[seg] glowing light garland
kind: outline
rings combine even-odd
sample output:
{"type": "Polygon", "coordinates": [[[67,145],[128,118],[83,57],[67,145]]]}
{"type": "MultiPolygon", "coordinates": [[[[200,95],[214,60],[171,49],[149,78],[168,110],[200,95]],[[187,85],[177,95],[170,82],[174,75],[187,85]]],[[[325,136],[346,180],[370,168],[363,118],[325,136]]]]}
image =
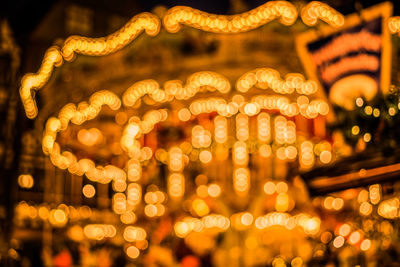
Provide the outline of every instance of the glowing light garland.
{"type": "Polygon", "coordinates": [[[207,13],[193,8],[182,6],[177,6],[169,9],[164,18],[164,27],[170,32],[174,33],[179,31],[181,27],[180,24],[183,24],[205,31],[217,33],[234,33],[245,32],[259,27],[273,20],[278,18],[281,23],[285,25],[291,25],[296,21],[298,13],[295,7],[290,2],[282,1],[270,1],[254,9],[244,13],[230,16],[224,15],[216,15],[207,13]]]}
{"type": "Polygon", "coordinates": [[[97,38],[90,38],[78,36],[71,36],[67,38],[61,51],[63,56],[66,60],[71,60],[76,52],[85,55],[100,56],[108,55],[121,49],[131,42],[141,34],[144,31],[151,36],[157,35],[160,29],[160,21],[158,17],[150,13],[143,12],[135,16],[129,21],[118,31],[105,37],[97,38]]]}
{"type": "Polygon", "coordinates": [[[127,89],[123,96],[123,102],[125,106],[133,106],[139,98],[145,95],[149,95],[154,100],[158,102],[163,102],[170,101],[174,98],[182,100],[190,98],[203,89],[211,91],[217,90],[222,93],[226,93],[230,91],[230,84],[228,80],[221,75],[214,72],[205,71],[199,72],[193,74],[189,77],[185,86],[183,86],[181,81],[177,80],[167,81],[164,86],[165,90],[160,89],[159,84],[153,80],[145,80],[137,82],[127,89]]]}
{"type": "Polygon", "coordinates": [[[311,26],[315,25],[318,21],[320,19],[334,27],[340,27],[344,25],[345,19],[343,15],[328,5],[324,3],[317,1],[312,1],[303,8],[301,12],[301,17],[303,21],[306,25],[311,26]]]}

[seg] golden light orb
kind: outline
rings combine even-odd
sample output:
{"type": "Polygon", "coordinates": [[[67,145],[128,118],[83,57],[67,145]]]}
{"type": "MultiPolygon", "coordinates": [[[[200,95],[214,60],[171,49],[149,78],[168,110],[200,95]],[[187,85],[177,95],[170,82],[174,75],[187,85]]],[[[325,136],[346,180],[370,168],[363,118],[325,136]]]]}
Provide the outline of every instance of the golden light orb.
{"type": "Polygon", "coordinates": [[[211,162],[212,158],[212,154],[211,152],[207,150],[202,150],[204,151],[201,151],[199,155],[199,159],[202,163],[206,164],[210,162],[211,162]]]}
{"type": "Polygon", "coordinates": [[[214,197],[214,198],[219,196],[221,193],[221,189],[219,185],[215,184],[210,184],[208,187],[208,192],[209,196],[214,197]]]}
{"type": "Polygon", "coordinates": [[[269,195],[271,195],[275,193],[276,187],[274,183],[270,181],[268,183],[267,181],[264,185],[264,192],[269,195]]]}
{"type": "Polygon", "coordinates": [[[178,118],[182,121],[186,122],[186,121],[190,120],[192,114],[191,114],[190,110],[186,108],[183,108],[179,110],[178,114],[178,118]]]}
{"type": "Polygon", "coordinates": [[[126,250],[126,252],[127,256],[133,259],[135,259],[139,257],[140,253],[139,249],[134,246],[129,246],[126,250]]]}
{"type": "Polygon", "coordinates": [[[342,236],[338,236],[334,239],[333,244],[333,245],[335,248],[339,248],[343,246],[345,241],[344,237],[342,236]]]}
{"type": "Polygon", "coordinates": [[[351,230],[351,226],[348,224],[345,224],[341,225],[339,229],[339,233],[340,235],[345,237],[345,236],[349,235],[349,234],[351,230]]]}
{"type": "Polygon", "coordinates": [[[18,178],[18,183],[21,188],[31,189],[34,185],[34,181],[33,177],[29,174],[20,174],[18,178]]]}
{"type": "Polygon", "coordinates": [[[360,245],[360,248],[362,251],[366,251],[370,249],[371,245],[371,240],[367,239],[366,239],[362,241],[360,245]]]}

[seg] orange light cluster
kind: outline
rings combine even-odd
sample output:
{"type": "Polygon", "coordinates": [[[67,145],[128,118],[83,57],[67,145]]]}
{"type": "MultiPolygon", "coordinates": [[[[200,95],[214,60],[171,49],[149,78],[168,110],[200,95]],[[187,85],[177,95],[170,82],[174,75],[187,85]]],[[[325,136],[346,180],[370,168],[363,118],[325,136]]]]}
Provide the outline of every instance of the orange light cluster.
{"type": "Polygon", "coordinates": [[[147,235],[146,231],[143,228],[134,226],[127,226],[124,231],[123,236],[126,241],[131,242],[142,241],[146,239],[147,235]]]}
{"type": "Polygon", "coordinates": [[[268,68],[259,68],[248,72],[243,75],[237,80],[236,85],[237,90],[241,92],[246,92],[255,86],[260,89],[272,89],[274,92],[282,94],[291,94],[295,92],[299,94],[309,95],[313,94],[317,92],[318,87],[316,82],[312,80],[305,80],[304,76],[297,73],[293,73],[287,74],[284,80],[282,80],[278,71],[274,69],[268,68]]]}
{"type": "Polygon", "coordinates": [[[399,217],[400,217],[400,202],[399,198],[392,198],[381,202],[378,207],[378,214],[384,218],[389,219],[395,219],[399,217]]]}
{"type": "Polygon", "coordinates": [[[58,47],[52,45],[46,52],[43,59],[42,64],[37,73],[33,74],[29,73],[24,75],[21,82],[21,86],[19,90],[21,99],[25,109],[26,116],[31,119],[36,117],[38,111],[37,110],[36,103],[32,95],[31,90],[38,90],[44,86],[47,82],[52,74],[53,68],[62,65],[63,59],[60,51],[58,47]]]}
{"type": "Polygon", "coordinates": [[[300,150],[299,154],[300,158],[299,163],[300,161],[300,168],[306,169],[310,169],[314,164],[315,159],[313,149],[314,146],[312,142],[310,141],[303,141],[300,146],[300,150]]]}
{"type": "Polygon", "coordinates": [[[396,33],[400,33],[400,16],[393,16],[395,17],[390,17],[388,20],[388,25],[390,32],[394,34],[396,33]]]}
{"type": "Polygon", "coordinates": [[[254,223],[257,229],[265,229],[272,226],[281,226],[285,227],[289,230],[293,230],[296,226],[300,226],[306,234],[313,235],[318,233],[320,229],[320,225],[321,221],[318,217],[313,217],[307,214],[303,213],[298,214],[292,217],[289,213],[276,212],[272,212],[263,216],[256,218],[255,223],[254,223]]]}
{"type": "Polygon", "coordinates": [[[213,229],[219,231],[225,231],[229,228],[230,224],[230,219],[222,215],[216,214],[210,214],[199,219],[191,217],[187,217],[182,220],[175,223],[174,228],[176,235],[181,238],[185,237],[193,231],[198,232],[206,231],[208,229],[213,229]]]}
{"type": "Polygon", "coordinates": [[[184,195],[185,189],[185,178],[183,174],[179,173],[173,173],[169,175],[168,180],[168,192],[171,197],[171,198],[176,199],[180,198],[184,195]]]}
{"type": "Polygon", "coordinates": [[[89,224],[84,227],[83,231],[86,237],[90,239],[97,240],[101,240],[105,238],[111,238],[115,236],[117,231],[116,230],[115,226],[108,224],[89,224]]]}
{"type": "Polygon", "coordinates": [[[121,103],[118,97],[108,91],[98,91],[90,99],[89,103],[84,102],[80,103],[77,108],[74,104],[69,104],[63,107],[60,112],[58,118],[52,117],[47,121],[42,142],[42,148],[45,154],[50,155],[50,159],[53,164],[61,169],[67,169],[71,174],[81,175],[85,174],[90,180],[103,183],[107,183],[113,180],[126,180],[126,175],[124,171],[112,165],[104,166],[96,166],[92,160],[88,159],[83,159],[77,160],[76,156],[70,152],[67,151],[61,152],[60,147],[56,140],[57,133],[67,128],[70,122],[79,125],[88,120],[90,120],[97,116],[103,105],[107,105],[114,110],[119,109],[121,103]]]}
{"type": "Polygon", "coordinates": [[[276,143],[281,145],[286,144],[291,144],[295,143],[296,139],[296,126],[294,122],[292,121],[288,121],[285,117],[281,116],[277,116],[274,120],[275,139],[276,143]]]}
{"type": "Polygon", "coordinates": [[[318,21],[320,19],[334,27],[340,27],[344,25],[345,20],[344,16],[333,8],[326,4],[318,1],[312,1],[305,6],[301,11],[301,17],[304,23],[309,26],[314,26],[318,21]]]}
{"type": "Polygon", "coordinates": [[[254,9],[244,13],[230,16],[210,14],[196,9],[184,6],[177,6],[169,9],[163,19],[164,25],[167,31],[174,33],[179,31],[181,27],[180,24],[184,24],[189,26],[195,28],[205,31],[217,33],[234,33],[245,32],[259,27],[273,20],[278,18],[282,24],[289,25],[293,24],[296,20],[298,15],[297,11],[294,5],[286,1],[270,1],[254,9]]]}
{"type": "Polygon", "coordinates": [[[216,90],[222,93],[226,93],[230,91],[230,84],[228,80],[221,75],[214,72],[206,71],[197,72],[188,77],[185,87],[182,85],[182,81],[178,80],[172,80],[165,83],[164,86],[165,90],[160,89],[159,84],[154,80],[146,80],[140,81],[134,84],[126,90],[123,96],[123,102],[125,106],[133,106],[136,102],[138,100],[145,95],[149,95],[154,100],[158,102],[164,102],[173,100],[174,98],[179,99],[188,99],[192,97],[202,90],[216,91],[216,90]]]}
{"type": "Polygon", "coordinates": [[[79,36],[71,36],[67,38],[62,48],[62,54],[66,60],[71,60],[76,52],[85,55],[102,56],[118,51],[134,40],[144,30],[148,35],[153,36],[157,35],[160,29],[160,21],[158,17],[150,13],[144,12],[135,16],[130,20],[119,30],[105,37],[97,38],[90,38],[79,36]]]}

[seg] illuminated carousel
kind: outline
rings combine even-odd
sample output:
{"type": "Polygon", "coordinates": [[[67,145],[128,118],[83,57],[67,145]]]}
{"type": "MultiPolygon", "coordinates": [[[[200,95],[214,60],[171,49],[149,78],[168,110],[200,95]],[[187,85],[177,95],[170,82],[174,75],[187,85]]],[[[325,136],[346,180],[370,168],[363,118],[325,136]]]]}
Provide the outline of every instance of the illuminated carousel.
{"type": "MultiPolygon", "coordinates": [[[[327,177],[318,178],[312,171],[326,168],[355,152],[363,151],[374,136],[357,125],[351,125],[351,136],[358,138],[354,148],[342,131],[327,132],[327,125],[338,120],[331,106],[346,100],[345,109],[360,108],[374,117],[379,110],[368,104],[377,92],[366,77],[357,77],[364,88],[350,96],[344,96],[345,78],[332,87],[328,99],[324,90],[325,82],[310,74],[310,67],[305,66],[309,79],[298,73],[280,73],[276,68],[257,66],[227,67],[217,71],[191,71],[197,67],[190,62],[191,69],[154,72],[154,66],[138,61],[137,77],[148,77],[119,80],[120,65],[111,64],[131,51],[135,51],[135,39],[140,42],[149,37],[139,36],[142,32],[162,39],[185,31],[205,33],[206,38],[218,36],[229,43],[231,37],[244,38],[249,30],[253,38],[269,21],[278,20],[282,25],[303,24],[312,27],[320,20],[326,22],[321,31],[329,32],[355,26],[354,17],[345,17],[328,5],[318,2],[311,2],[300,9],[287,1],[272,1],[246,13],[228,16],[210,14],[188,7],[179,7],[136,15],[120,30],[103,38],[73,36],[47,50],[42,65],[36,74],[26,74],[22,80],[20,94],[27,117],[35,120],[36,127],[42,136],[42,151],[48,156],[47,163],[53,165],[69,177],[82,176],[81,191],[88,204],[80,206],[58,202],[36,205],[21,201],[16,208],[18,220],[29,219],[39,221],[46,227],[56,229],[73,241],[95,246],[111,244],[122,248],[134,266],[277,266],[295,266],[327,264],[338,258],[354,257],[354,265],[366,263],[380,247],[392,244],[400,200],[394,195],[382,202],[385,190],[378,184],[310,198],[309,190],[316,192],[326,185],[327,177]],[[70,97],[73,101],[60,106],[52,102],[58,91],[69,87],[92,87],[90,94],[76,94],[70,97]],[[104,77],[98,77],[95,71],[86,77],[73,67],[75,63],[96,64],[97,59],[104,68],[104,77]],[[121,85],[114,90],[104,90],[110,77],[121,85]],[[376,222],[386,239],[382,241],[372,234],[376,222]],[[42,90],[54,93],[50,97],[44,96],[39,106],[35,98],[42,90]],[[95,203],[99,203],[97,208],[89,208],[95,203]],[[357,219],[351,219],[352,214],[357,214],[357,219]],[[302,22],[297,19],[300,12],[302,22]]],[[[400,19],[383,12],[385,34],[400,32],[400,19]]],[[[27,188],[32,187],[32,176],[25,174],[19,177],[19,183],[27,188]]],[[[381,75],[379,90],[387,90],[391,78],[381,75]]],[[[310,55],[301,44],[306,38],[299,40],[298,52],[303,59],[310,55]]],[[[210,59],[205,63],[198,61],[201,69],[208,65],[214,70],[216,62],[210,59]]],[[[356,173],[361,177],[371,175],[372,170],[363,168],[356,173]]],[[[326,79],[333,79],[336,70],[325,71],[326,79]]],[[[391,9],[389,4],[383,4],[381,10],[391,9]]],[[[394,117],[400,107],[394,106],[394,117]]],[[[381,55],[386,57],[388,52],[384,50],[381,55]]]]}

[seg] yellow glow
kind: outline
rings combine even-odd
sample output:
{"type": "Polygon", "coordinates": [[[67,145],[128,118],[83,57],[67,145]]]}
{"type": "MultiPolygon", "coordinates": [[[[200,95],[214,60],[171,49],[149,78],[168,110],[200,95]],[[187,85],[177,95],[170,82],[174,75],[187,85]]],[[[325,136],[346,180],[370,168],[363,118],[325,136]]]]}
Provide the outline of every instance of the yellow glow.
{"type": "Polygon", "coordinates": [[[215,141],[222,144],[226,142],[228,137],[227,134],[227,119],[223,116],[216,116],[214,120],[215,130],[214,134],[215,138],[215,141]]]}
{"type": "Polygon", "coordinates": [[[279,212],[284,212],[288,210],[289,206],[289,196],[285,193],[279,193],[276,198],[275,207],[275,209],[279,212]]]}
{"type": "Polygon", "coordinates": [[[321,152],[319,157],[321,162],[325,164],[329,164],[327,163],[331,162],[332,157],[332,153],[330,151],[326,150],[325,150],[321,152]]]}
{"type": "Polygon", "coordinates": [[[374,205],[379,203],[381,198],[381,188],[379,184],[374,184],[376,185],[371,185],[369,188],[369,197],[372,204],[374,204],[374,205]]]}
{"type": "Polygon", "coordinates": [[[352,134],[354,135],[358,135],[360,131],[360,130],[359,126],[355,125],[354,125],[351,130],[352,134]]]}
{"type": "Polygon", "coordinates": [[[264,192],[269,195],[271,195],[275,193],[276,187],[274,183],[270,181],[268,183],[267,181],[264,185],[264,192]]]}
{"type": "Polygon", "coordinates": [[[358,195],[357,200],[359,204],[360,202],[360,204],[364,202],[367,202],[369,198],[369,192],[366,190],[361,190],[358,195]]]}
{"type": "Polygon", "coordinates": [[[236,117],[236,134],[237,140],[242,141],[246,141],[249,137],[249,119],[247,115],[243,114],[238,114],[236,117]]]}
{"type": "Polygon", "coordinates": [[[370,249],[371,245],[371,240],[367,239],[366,239],[362,241],[360,247],[360,248],[362,251],[366,251],[370,249]]]}
{"type": "Polygon", "coordinates": [[[380,110],[378,108],[374,108],[373,111],[373,116],[377,118],[378,117],[380,116],[380,110]]]}
{"type": "Polygon", "coordinates": [[[264,144],[260,146],[259,149],[260,156],[264,157],[265,158],[270,157],[272,153],[272,149],[270,145],[264,144]]]}
{"type": "Polygon", "coordinates": [[[24,188],[29,189],[33,187],[34,183],[34,181],[33,177],[29,174],[20,174],[18,178],[18,183],[21,188],[24,188]]]}
{"type": "Polygon", "coordinates": [[[210,162],[211,162],[212,158],[212,154],[211,152],[207,150],[202,150],[204,151],[201,151],[199,155],[199,159],[202,163],[206,164],[210,162]]]}
{"type": "Polygon", "coordinates": [[[158,212],[157,206],[153,204],[150,204],[145,206],[144,211],[145,215],[149,217],[155,217],[157,214],[157,210],[158,212]]]}
{"type": "Polygon", "coordinates": [[[331,233],[327,231],[328,232],[324,232],[321,236],[321,241],[326,244],[330,242],[329,241],[332,239],[332,235],[331,233]]]}
{"type": "Polygon", "coordinates": [[[301,143],[300,148],[300,160],[299,162],[301,167],[305,169],[308,169],[312,167],[314,163],[314,159],[313,144],[309,141],[305,141],[301,143]]]}
{"type": "Polygon", "coordinates": [[[291,266],[294,267],[301,267],[303,265],[303,261],[301,257],[295,257],[291,262],[291,266]]]}
{"type": "Polygon", "coordinates": [[[92,128],[88,130],[84,129],[81,129],[78,133],[77,137],[79,141],[80,142],[85,145],[90,146],[92,146],[102,141],[103,137],[102,134],[99,129],[95,128],[92,128]]]}
{"type": "Polygon", "coordinates": [[[127,256],[133,259],[135,259],[139,257],[140,253],[139,249],[134,246],[129,246],[126,250],[126,252],[127,256]]]}
{"type": "Polygon", "coordinates": [[[43,207],[39,207],[38,212],[39,217],[43,220],[45,220],[49,218],[49,211],[46,207],[42,206],[43,207]]]}
{"type": "Polygon", "coordinates": [[[183,159],[182,150],[178,147],[172,147],[169,151],[169,165],[168,165],[170,170],[178,172],[182,170],[184,166],[183,163],[183,159]]]}
{"type": "Polygon", "coordinates": [[[335,198],[332,203],[332,207],[334,210],[338,210],[342,209],[342,208],[344,204],[344,200],[341,198],[335,198]]]}
{"type": "Polygon", "coordinates": [[[146,231],[143,228],[134,226],[126,226],[124,230],[123,236],[126,241],[129,242],[141,241],[146,239],[147,235],[146,231]]]}
{"type": "Polygon", "coordinates": [[[399,217],[399,214],[400,202],[399,198],[395,197],[396,198],[391,198],[383,201],[379,204],[378,209],[378,214],[382,217],[388,219],[394,219],[399,217]]]}
{"type": "Polygon", "coordinates": [[[132,211],[128,211],[130,212],[127,212],[123,214],[121,214],[120,219],[122,223],[127,224],[132,224],[137,220],[137,216],[132,211]]]}
{"type": "Polygon", "coordinates": [[[268,68],[259,68],[248,72],[243,75],[238,79],[236,83],[236,87],[238,91],[243,93],[248,91],[255,86],[261,89],[272,89],[275,93],[284,94],[291,94],[297,91],[297,93],[309,95],[314,94],[317,90],[317,84],[315,81],[309,80],[306,81],[303,75],[296,73],[292,73],[287,75],[283,81],[281,78],[279,72],[274,69],[268,68]]]}
{"type": "Polygon", "coordinates": [[[306,25],[311,26],[315,25],[319,18],[325,22],[334,27],[339,27],[343,26],[345,19],[343,15],[328,5],[324,3],[317,1],[312,1],[303,8],[301,12],[301,18],[306,25]]]}
{"type": "Polygon", "coordinates": [[[192,202],[192,207],[194,211],[195,211],[198,216],[202,217],[208,214],[210,211],[208,206],[204,200],[197,198],[192,202]]]}
{"type": "Polygon", "coordinates": [[[259,114],[257,118],[258,134],[258,139],[262,142],[266,142],[266,143],[270,141],[271,137],[270,117],[271,116],[267,113],[263,112],[259,114]]]}
{"type": "Polygon", "coordinates": [[[245,143],[241,141],[236,141],[233,148],[233,160],[235,164],[235,165],[242,166],[246,166],[248,162],[248,154],[247,147],[246,143],[245,143]]]}
{"type": "Polygon", "coordinates": [[[245,212],[245,214],[244,212],[240,218],[241,223],[246,226],[248,226],[252,224],[253,222],[253,215],[251,213],[247,212],[245,212]]]}
{"type": "Polygon", "coordinates": [[[345,237],[346,236],[350,233],[351,229],[351,228],[349,224],[343,224],[341,227],[340,225],[339,232],[340,235],[345,237]]]}
{"type": "Polygon", "coordinates": [[[219,185],[215,184],[210,184],[208,188],[208,194],[212,197],[218,197],[221,193],[221,189],[219,185]]]}
{"type": "Polygon", "coordinates": [[[364,108],[364,112],[368,115],[371,115],[373,111],[372,107],[371,106],[367,106],[364,108]]]}
{"type": "Polygon", "coordinates": [[[392,16],[394,17],[390,17],[388,21],[388,26],[390,30],[390,32],[394,34],[396,33],[400,33],[400,16],[392,16]]]}
{"type": "Polygon", "coordinates": [[[362,204],[361,202],[360,208],[359,210],[361,215],[367,216],[371,214],[373,209],[372,205],[367,202],[363,202],[362,204]]]}
{"type": "Polygon", "coordinates": [[[50,213],[49,220],[52,225],[60,227],[64,226],[67,222],[68,219],[66,213],[61,209],[54,209],[50,211],[50,213]]]}
{"type": "Polygon", "coordinates": [[[246,194],[248,192],[250,185],[250,173],[248,168],[238,168],[234,170],[233,184],[235,192],[240,195],[246,194]]]}
{"type": "Polygon", "coordinates": [[[186,108],[184,108],[180,110],[179,109],[178,116],[180,120],[185,122],[189,120],[190,120],[191,116],[191,112],[186,108]]]}
{"type": "Polygon", "coordinates": [[[281,193],[286,193],[288,191],[288,187],[287,183],[286,183],[282,181],[280,183],[279,181],[276,185],[275,189],[278,194],[281,193]]]}
{"type": "Polygon", "coordinates": [[[183,196],[184,195],[185,183],[185,179],[183,175],[179,173],[174,173],[170,175],[168,179],[168,191],[169,195],[173,198],[179,198],[183,196]]]}
{"type": "Polygon", "coordinates": [[[333,201],[336,199],[330,196],[329,196],[325,198],[324,203],[323,203],[325,208],[329,210],[333,208],[333,201]]]}
{"type": "Polygon", "coordinates": [[[366,142],[370,142],[371,140],[371,134],[369,133],[365,133],[363,137],[363,140],[366,142]]]}
{"type": "Polygon", "coordinates": [[[115,236],[116,234],[116,229],[113,225],[107,224],[89,224],[84,227],[83,232],[87,238],[97,240],[101,240],[105,238],[111,238],[115,236]]]}
{"type": "Polygon", "coordinates": [[[197,186],[196,193],[199,197],[204,198],[208,196],[208,187],[205,185],[200,185],[198,188],[197,186]]]}
{"type": "Polygon", "coordinates": [[[349,240],[350,243],[353,244],[354,244],[360,241],[361,236],[360,232],[356,231],[357,232],[354,232],[350,235],[349,240]]]}
{"type": "Polygon", "coordinates": [[[174,33],[179,31],[181,27],[180,24],[183,24],[205,31],[217,33],[234,33],[245,32],[259,27],[275,19],[279,18],[280,22],[286,25],[292,25],[297,18],[297,10],[291,3],[284,1],[270,1],[254,9],[244,13],[230,16],[210,14],[199,10],[184,6],[179,6],[169,9],[163,19],[164,27],[170,32],[174,33]]]}
{"type": "Polygon", "coordinates": [[[93,185],[89,184],[85,185],[82,189],[82,191],[83,195],[87,198],[91,198],[95,196],[96,191],[93,185]]]}
{"type": "Polygon", "coordinates": [[[343,237],[342,236],[338,236],[334,239],[333,244],[333,245],[335,248],[339,248],[343,246],[345,241],[343,237]]]}
{"type": "Polygon", "coordinates": [[[154,204],[158,202],[157,199],[157,195],[153,192],[147,192],[144,196],[144,201],[148,204],[154,204]]]}

